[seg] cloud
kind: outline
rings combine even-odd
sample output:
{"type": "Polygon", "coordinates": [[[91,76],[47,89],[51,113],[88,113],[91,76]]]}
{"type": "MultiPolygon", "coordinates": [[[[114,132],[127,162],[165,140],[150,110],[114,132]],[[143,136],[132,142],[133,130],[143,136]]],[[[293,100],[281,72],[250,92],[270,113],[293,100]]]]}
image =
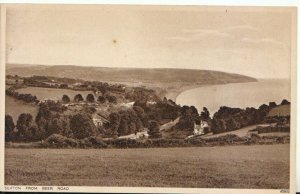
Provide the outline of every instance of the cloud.
{"type": "Polygon", "coordinates": [[[188,30],[186,29],[182,31],[185,33],[190,34],[195,37],[202,37],[212,35],[212,36],[223,37],[230,37],[230,34],[225,32],[217,31],[219,30],[207,29],[200,29],[188,30]]]}
{"type": "Polygon", "coordinates": [[[252,31],[256,32],[260,31],[256,28],[252,26],[248,25],[239,25],[235,26],[231,26],[224,28],[224,30],[229,31],[237,31],[235,30],[240,31],[252,31]]]}
{"type": "Polygon", "coordinates": [[[281,42],[277,40],[269,38],[252,39],[250,38],[243,38],[242,41],[247,43],[260,44],[265,44],[276,45],[282,47],[283,47],[285,46],[286,45],[281,42]]]}
{"type": "Polygon", "coordinates": [[[166,37],[164,38],[168,40],[182,41],[186,42],[193,41],[201,40],[202,39],[211,36],[209,37],[222,38],[228,38],[232,36],[229,33],[223,32],[217,30],[209,29],[192,29],[194,30],[189,29],[185,29],[181,31],[183,32],[178,36],[174,36],[166,37]]]}
{"type": "Polygon", "coordinates": [[[165,37],[166,40],[183,41],[190,41],[191,39],[187,37],[179,36],[172,36],[170,37],[165,37]]]}

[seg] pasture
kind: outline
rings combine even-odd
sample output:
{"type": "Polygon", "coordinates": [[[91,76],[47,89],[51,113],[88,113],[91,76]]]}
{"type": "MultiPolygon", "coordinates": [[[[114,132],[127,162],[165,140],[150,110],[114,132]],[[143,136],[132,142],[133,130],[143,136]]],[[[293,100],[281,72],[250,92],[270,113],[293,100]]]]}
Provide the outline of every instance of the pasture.
{"type": "Polygon", "coordinates": [[[27,88],[22,88],[17,90],[17,92],[22,93],[32,94],[32,95],[36,96],[39,100],[43,100],[47,99],[52,100],[61,100],[63,95],[65,94],[69,96],[71,100],[73,100],[75,95],[77,94],[81,94],[85,100],[86,98],[86,96],[90,93],[94,93],[91,91],[77,91],[69,89],[62,89],[52,88],[34,87],[25,87],[27,88]]]}
{"type": "Polygon", "coordinates": [[[7,95],[5,97],[5,114],[7,114],[11,115],[15,123],[17,121],[20,114],[25,113],[30,113],[33,117],[34,118],[36,117],[38,110],[38,105],[28,104],[20,100],[14,99],[14,98],[7,95]]]}
{"type": "Polygon", "coordinates": [[[274,145],[233,146],[213,147],[165,148],[133,149],[25,149],[7,148],[5,151],[5,185],[54,185],[77,186],[117,186],[148,187],[171,187],[216,188],[241,188],[280,189],[289,188],[289,144],[278,144],[274,145]]]}

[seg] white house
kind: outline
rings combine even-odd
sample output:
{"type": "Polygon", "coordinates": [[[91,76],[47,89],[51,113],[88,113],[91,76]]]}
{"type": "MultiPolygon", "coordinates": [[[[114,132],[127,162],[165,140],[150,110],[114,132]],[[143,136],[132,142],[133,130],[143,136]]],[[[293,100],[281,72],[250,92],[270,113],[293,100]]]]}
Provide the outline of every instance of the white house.
{"type": "Polygon", "coordinates": [[[207,122],[206,121],[202,121],[201,119],[200,124],[201,125],[196,125],[198,124],[194,123],[194,135],[201,135],[205,133],[205,128],[209,128],[209,126],[207,122]]]}

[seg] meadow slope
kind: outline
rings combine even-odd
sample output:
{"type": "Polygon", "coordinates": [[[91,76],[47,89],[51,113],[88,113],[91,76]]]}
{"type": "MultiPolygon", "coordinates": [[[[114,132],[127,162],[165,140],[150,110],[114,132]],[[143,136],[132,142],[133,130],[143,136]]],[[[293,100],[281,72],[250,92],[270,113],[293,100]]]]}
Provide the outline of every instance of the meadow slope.
{"type": "Polygon", "coordinates": [[[57,185],[80,186],[108,186],[181,187],[216,188],[238,188],[283,189],[289,187],[289,144],[271,145],[235,146],[187,148],[161,148],[139,149],[5,149],[5,184],[10,185],[57,185]]]}

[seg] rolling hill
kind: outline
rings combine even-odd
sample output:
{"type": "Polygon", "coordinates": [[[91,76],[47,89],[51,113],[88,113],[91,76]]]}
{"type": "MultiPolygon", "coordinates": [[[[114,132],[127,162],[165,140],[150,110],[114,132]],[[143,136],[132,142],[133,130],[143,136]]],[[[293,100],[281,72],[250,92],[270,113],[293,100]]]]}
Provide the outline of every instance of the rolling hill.
{"type": "Polygon", "coordinates": [[[6,75],[16,75],[27,77],[34,75],[63,77],[87,80],[114,82],[142,83],[147,84],[147,83],[156,84],[186,83],[201,84],[219,84],[243,82],[253,82],[257,79],[246,76],[216,71],[204,70],[180,69],[155,68],[151,69],[141,68],[120,68],[98,67],[74,66],[51,66],[39,65],[25,66],[8,64],[6,71],[6,75]]]}

